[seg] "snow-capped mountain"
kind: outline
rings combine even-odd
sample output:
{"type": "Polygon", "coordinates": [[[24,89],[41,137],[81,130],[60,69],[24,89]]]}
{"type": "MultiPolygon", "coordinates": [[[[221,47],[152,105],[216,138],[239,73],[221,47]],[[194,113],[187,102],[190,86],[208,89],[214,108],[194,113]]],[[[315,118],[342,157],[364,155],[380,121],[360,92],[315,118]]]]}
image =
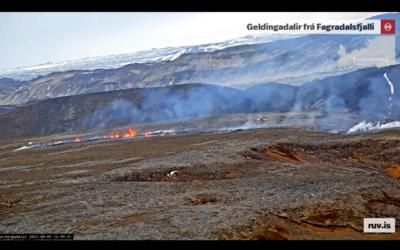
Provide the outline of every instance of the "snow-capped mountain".
{"type": "MultiPolygon", "coordinates": [[[[205,83],[232,87],[241,89],[264,83],[273,82],[291,85],[301,85],[305,83],[360,70],[364,68],[373,68],[372,65],[362,66],[352,63],[352,57],[349,64],[340,63],[344,57],[355,51],[362,57],[370,57],[386,47],[384,43],[377,47],[377,51],[363,50],[377,39],[377,35],[337,35],[315,34],[295,37],[288,35],[278,34],[269,36],[250,36],[221,43],[173,48],[166,48],[105,57],[88,58],[84,60],[59,63],[51,63],[17,70],[13,73],[20,76],[35,76],[41,72],[54,72],[28,81],[13,83],[5,92],[0,91],[0,105],[22,105],[44,99],[83,94],[134,88],[158,87],[191,83],[205,83]],[[64,71],[69,67],[74,70],[64,71]],[[138,63],[133,63],[135,57],[138,63]]],[[[400,24],[400,13],[376,16],[372,19],[394,19],[400,24]]],[[[400,39],[395,39],[395,51],[397,60],[400,59],[400,39]]],[[[400,33],[400,25],[395,29],[400,33]]],[[[12,79],[10,71],[7,76],[12,79]]]]}
{"type": "Polygon", "coordinates": [[[251,35],[247,36],[215,43],[177,47],[155,48],[131,53],[103,56],[83,58],[79,59],[59,62],[49,62],[38,65],[21,67],[10,69],[4,69],[0,70],[0,78],[11,78],[15,80],[24,81],[30,80],[39,76],[43,76],[55,72],[61,72],[73,70],[115,69],[133,63],[145,63],[154,62],[154,63],[171,61],[176,59],[181,55],[187,53],[212,52],[226,48],[241,45],[263,43],[279,40],[293,38],[301,36],[302,35],[286,34],[265,34],[263,35],[251,35]]]}
{"type": "MultiPolygon", "coordinates": [[[[157,122],[230,113],[288,112],[286,117],[281,120],[256,121],[250,120],[242,126],[249,128],[258,126],[279,125],[291,126],[295,124],[309,126],[318,130],[344,133],[351,128],[357,129],[367,126],[371,128],[394,126],[398,126],[400,118],[400,86],[400,65],[394,65],[389,67],[364,69],[338,76],[334,76],[297,86],[275,83],[261,84],[245,90],[241,90],[224,86],[194,83],[190,84],[166,86],[161,88],[135,88],[89,94],[76,95],[45,100],[29,105],[17,108],[0,115],[0,139],[68,132],[81,130],[150,122],[157,122]],[[388,122],[380,126],[369,122],[379,121],[386,122],[382,118],[387,117],[388,122]],[[386,82],[386,78],[390,79],[391,85],[386,82]],[[364,120],[368,122],[358,124],[364,120]],[[297,112],[302,110],[308,112],[297,112]]],[[[140,70],[139,65],[124,68],[123,76],[130,70],[140,70]]]]}

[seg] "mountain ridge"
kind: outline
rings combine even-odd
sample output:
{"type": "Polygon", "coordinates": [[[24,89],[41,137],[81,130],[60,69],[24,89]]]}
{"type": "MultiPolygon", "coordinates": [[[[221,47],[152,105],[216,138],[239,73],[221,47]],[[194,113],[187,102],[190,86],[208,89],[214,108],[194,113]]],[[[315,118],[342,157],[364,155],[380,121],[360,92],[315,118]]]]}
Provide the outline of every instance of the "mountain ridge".
{"type": "MultiPolygon", "coordinates": [[[[312,34],[298,37],[268,42],[228,47],[211,52],[197,51],[197,53],[184,53],[171,61],[129,64],[119,68],[111,69],[73,70],[62,72],[54,72],[29,81],[23,81],[5,91],[0,88],[0,105],[10,105],[19,106],[38,100],[80,94],[101,92],[122,89],[156,87],[175,85],[197,82],[203,82],[242,89],[266,82],[276,82],[293,85],[300,85],[315,80],[356,71],[362,68],[355,65],[343,67],[338,66],[339,57],[338,53],[340,45],[343,45],[348,53],[365,47],[368,40],[377,36],[375,35],[318,35],[312,34]]],[[[400,13],[395,14],[387,14],[369,18],[369,19],[386,18],[392,18],[400,22],[400,13]]],[[[396,53],[400,56],[400,39],[396,39],[396,53]]],[[[400,31],[400,26],[395,29],[400,31]]],[[[277,34],[276,39],[281,35],[277,34]]]]}
{"type": "MultiPolygon", "coordinates": [[[[400,64],[388,67],[364,69],[358,71],[314,81],[298,86],[294,86],[276,83],[266,83],[245,90],[241,90],[225,86],[201,83],[174,85],[151,88],[135,88],[97,93],[84,94],[41,100],[35,103],[17,108],[0,115],[0,139],[49,134],[141,123],[164,121],[230,113],[286,112],[306,110],[319,110],[325,112],[328,117],[338,110],[357,113],[361,119],[372,121],[382,120],[388,113],[389,104],[391,104],[391,119],[400,119],[400,94],[396,89],[400,89],[400,64]],[[390,95],[390,87],[383,76],[386,72],[395,89],[395,95],[390,95]]],[[[332,125],[328,123],[319,125],[322,130],[331,130],[338,126],[351,127],[355,125],[352,120],[347,124],[332,125]]]]}

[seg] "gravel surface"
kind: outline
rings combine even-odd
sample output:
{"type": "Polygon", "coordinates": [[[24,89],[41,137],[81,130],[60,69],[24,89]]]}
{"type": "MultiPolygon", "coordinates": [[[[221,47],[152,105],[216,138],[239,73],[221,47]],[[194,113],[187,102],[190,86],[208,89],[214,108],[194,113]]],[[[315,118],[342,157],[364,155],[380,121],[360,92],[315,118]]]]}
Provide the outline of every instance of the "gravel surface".
{"type": "Polygon", "coordinates": [[[341,135],[301,129],[289,131],[282,128],[264,128],[220,134],[170,135],[129,140],[93,142],[13,152],[16,148],[26,145],[28,141],[41,142],[44,137],[9,140],[4,140],[0,148],[0,233],[73,233],[76,240],[98,239],[105,240],[227,240],[232,239],[251,240],[374,239],[400,239],[400,131],[390,131],[362,136],[341,135]],[[363,234],[363,218],[396,218],[396,234],[363,234]]]}

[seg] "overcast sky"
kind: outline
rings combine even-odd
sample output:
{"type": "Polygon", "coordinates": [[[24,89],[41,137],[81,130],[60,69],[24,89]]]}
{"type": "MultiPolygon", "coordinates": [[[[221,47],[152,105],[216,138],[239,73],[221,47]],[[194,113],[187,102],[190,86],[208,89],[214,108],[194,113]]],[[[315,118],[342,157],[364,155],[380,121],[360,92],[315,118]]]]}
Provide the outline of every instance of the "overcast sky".
{"type": "Polygon", "coordinates": [[[126,53],[155,48],[189,45],[223,41],[224,40],[269,31],[250,31],[246,29],[247,23],[264,23],[277,24],[318,20],[322,21],[337,20],[356,21],[384,13],[380,12],[338,13],[276,13],[271,12],[257,13],[203,13],[199,12],[191,13],[138,13],[132,12],[124,13],[120,12],[86,13],[39,13],[4,13],[0,12],[0,69],[11,68],[33,65],[49,62],[57,62],[87,57],[126,53]]]}

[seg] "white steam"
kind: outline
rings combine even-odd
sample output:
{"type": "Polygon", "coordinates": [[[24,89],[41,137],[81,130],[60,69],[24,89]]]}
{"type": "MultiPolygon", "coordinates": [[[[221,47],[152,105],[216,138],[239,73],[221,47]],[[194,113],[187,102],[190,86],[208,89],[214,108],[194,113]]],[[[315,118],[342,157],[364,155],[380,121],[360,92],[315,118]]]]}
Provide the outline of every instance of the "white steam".
{"type": "Polygon", "coordinates": [[[394,87],[390,80],[388,79],[387,74],[386,72],[384,75],[384,76],[391,88],[391,93],[393,96],[394,92],[394,87]]]}
{"type": "MultiPolygon", "coordinates": [[[[368,123],[364,121],[349,129],[348,133],[370,130],[385,129],[397,127],[400,127],[400,122],[398,121],[383,124],[383,122],[374,123],[370,122],[368,123]]],[[[391,91],[391,96],[389,96],[389,102],[390,102],[388,106],[388,116],[384,118],[387,119],[391,116],[392,101],[392,97],[394,93],[394,86],[391,82],[387,76],[386,72],[383,76],[384,76],[388,83],[390,87],[391,91]]]]}
{"type": "Polygon", "coordinates": [[[269,127],[278,126],[274,123],[266,122],[265,123],[266,119],[260,118],[258,118],[255,122],[254,120],[249,120],[243,124],[238,126],[237,126],[226,127],[218,130],[222,130],[224,131],[228,130],[232,130],[231,131],[243,129],[241,130],[247,130],[261,128],[265,128],[269,127]],[[263,121],[265,121],[261,123],[256,121],[263,121]]]}
{"type": "Polygon", "coordinates": [[[154,131],[148,132],[148,134],[152,134],[167,133],[172,133],[176,131],[174,130],[156,130],[158,131],[154,131]]]}
{"type": "Polygon", "coordinates": [[[387,74],[386,72],[384,75],[384,76],[386,79],[391,88],[391,96],[389,98],[389,103],[390,101],[388,108],[388,114],[387,118],[389,118],[391,115],[392,101],[392,97],[394,93],[394,87],[390,80],[388,79],[387,74]]]}
{"type": "Polygon", "coordinates": [[[375,123],[363,121],[350,129],[349,130],[347,133],[351,133],[355,132],[371,130],[386,129],[391,128],[400,127],[400,121],[397,121],[384,124],[380,123],[375,123]]]}

